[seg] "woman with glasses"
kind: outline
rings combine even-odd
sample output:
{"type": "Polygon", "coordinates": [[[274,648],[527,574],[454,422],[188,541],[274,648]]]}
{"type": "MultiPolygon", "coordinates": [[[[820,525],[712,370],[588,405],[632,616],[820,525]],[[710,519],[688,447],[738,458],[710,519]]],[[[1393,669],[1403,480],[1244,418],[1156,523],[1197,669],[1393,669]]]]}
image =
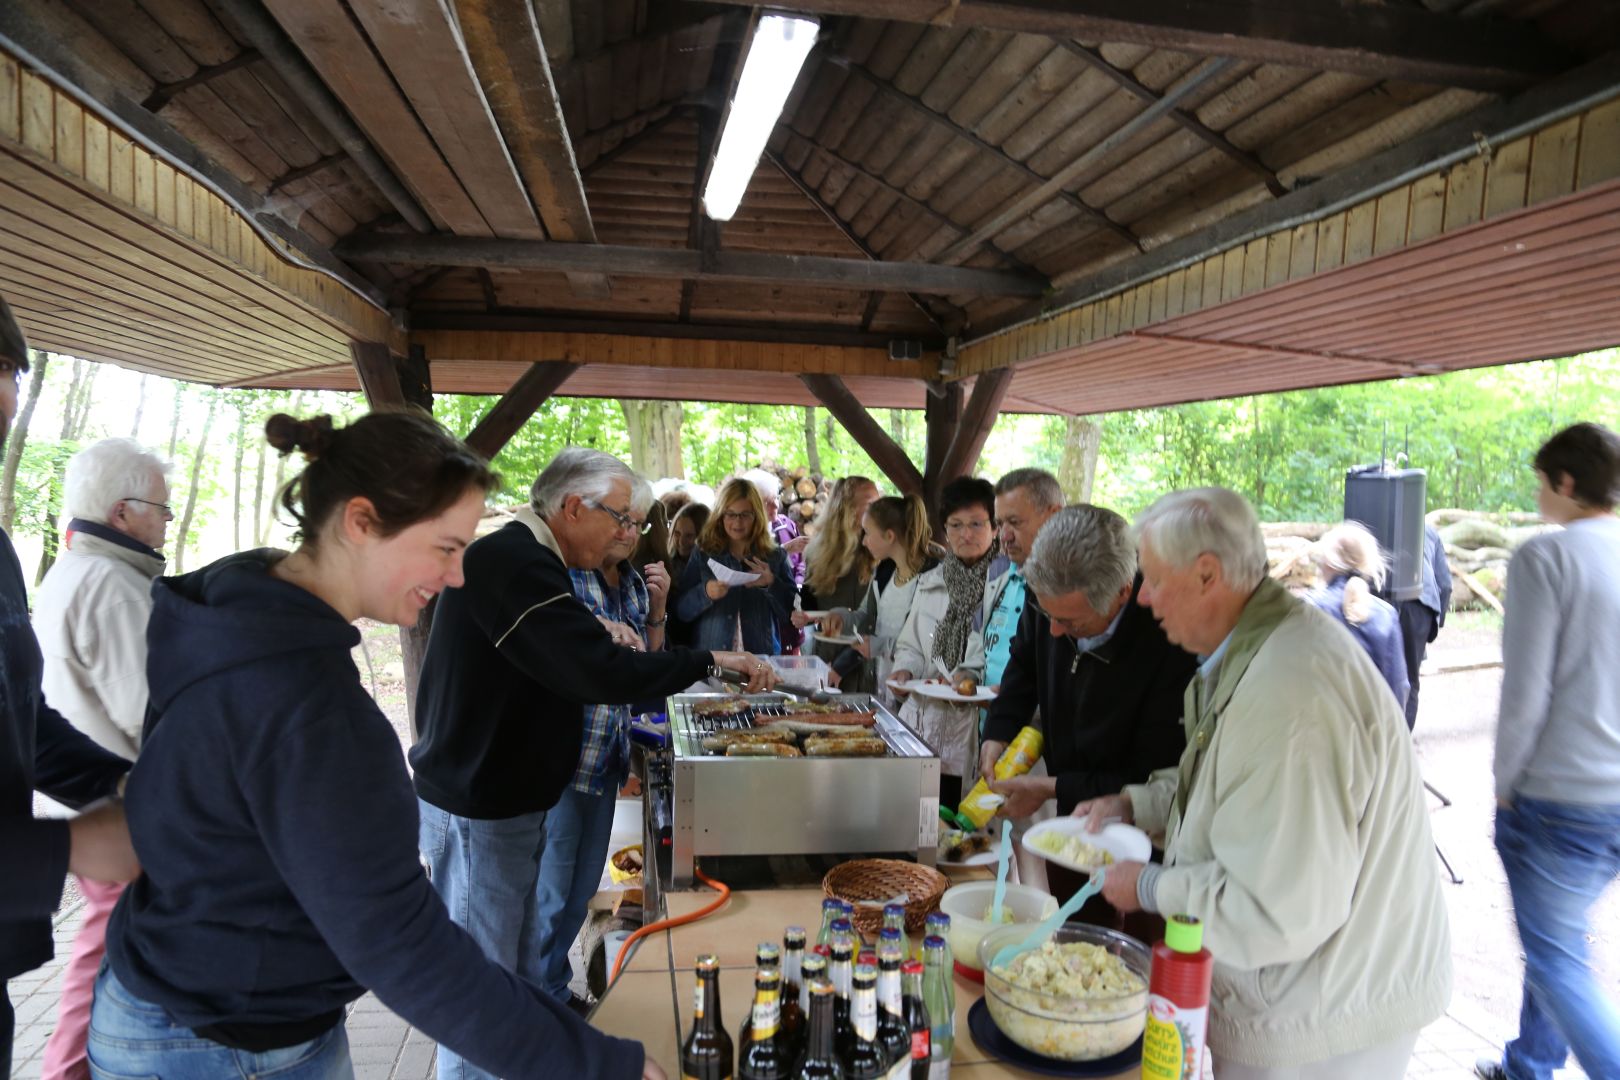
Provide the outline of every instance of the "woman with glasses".
{"type": "Polygon", "coordinates": [[[722,488],[715,510],[701,531],[678,588],[675,608],[678,619],[693,626],[694,646],[700,649],[737,649],[771,656],[781,652],[780,626],[790,615],[797,592],[788,558],[772,537],[763,504],[753,483],[736,478],[722,488]],[[754,575],[749,581],[729,585],[717,578],[711,562],[739,574],[754,575]]]}
{"type": "MultiPolygon", "coordinates": [[[[995,493],[989,481],[964,476],[946,485],[941,494],[941,513],[946,535],[947,556],[941,564],[919,577],[916,594],[897,643],[891,683],[941,677],[940,664],[954,675],[963,658],[974,617],[981,608],[988,570],[998,549],[993,525],[995,493]]],[[[978,706],[910,696],[902,707],[901,716],[923,737],[941,761],[941,805],[955,806],[961,799],[963,777],[975,772],[978,706]]]]}

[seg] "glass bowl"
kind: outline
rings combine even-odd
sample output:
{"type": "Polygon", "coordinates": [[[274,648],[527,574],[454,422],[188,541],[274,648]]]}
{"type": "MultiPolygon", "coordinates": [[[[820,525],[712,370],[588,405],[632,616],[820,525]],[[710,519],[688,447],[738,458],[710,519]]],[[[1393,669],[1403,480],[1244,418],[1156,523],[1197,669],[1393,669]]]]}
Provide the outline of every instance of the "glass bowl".
{"type": "Polygon", "coordinates": [[[1016,1044],[1036,1054],[1059,1061],[1088,1061],[1109,1057],[1124,1051],[1141,1036],[1145,1028],[1151,951],[1138,940],[1116,931],[1081,923],[1071,923],[1059,928],[1051,940],[1060,946],[1081,942],[1097,945],[1118,959],[1140,984],[1128,990],[1087,996],[1031,989],[1011,983],[1004,974],[991,969],[995,954],[1005,946],[1019,944],[1030,931],[1028,926],[999,927],[986,934],[979,946],[979,961],[984,970],[985,1000],[991,1017],[1000,1031],[1016,1044]]]}

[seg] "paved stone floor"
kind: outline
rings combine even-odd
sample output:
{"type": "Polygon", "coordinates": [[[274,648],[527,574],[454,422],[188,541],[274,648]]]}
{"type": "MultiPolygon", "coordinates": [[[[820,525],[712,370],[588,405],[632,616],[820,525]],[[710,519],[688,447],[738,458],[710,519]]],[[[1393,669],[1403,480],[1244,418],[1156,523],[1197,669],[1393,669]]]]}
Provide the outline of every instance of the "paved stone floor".
{"type": "MultiPolygon", "coordinates": [[[[432,1080],[435,1044],[384,1007],[375,997],[368,995],[354,1005],[347,1023],[357,1080],[432,1080]]],[[[18,1016],[12,1080],[36,1080],[40,1075],[42,1049],[54,1024],[61,969],[79,922],[76,902],[59,917],[56,929],[58,961],[10,981],[10,992],[18,1016]]],[[[1424,1030],[1407,1077],[1428,1080],[1464,1080],[1472,1076],[1472,1064],[1478,1054],[1500,1051],[1502,1033],[1491,1033],[1489,1020],[1483,1014],[1469,1015],[1466,1011],[1456,1010],[1424,1030]]],[[[1571,1068],[1560,1074],[1561,1080],[1575,1080],[1584,1074],[1571,1068]]],[[[576,973],[581,969],[576,955],[576,973]]]]}

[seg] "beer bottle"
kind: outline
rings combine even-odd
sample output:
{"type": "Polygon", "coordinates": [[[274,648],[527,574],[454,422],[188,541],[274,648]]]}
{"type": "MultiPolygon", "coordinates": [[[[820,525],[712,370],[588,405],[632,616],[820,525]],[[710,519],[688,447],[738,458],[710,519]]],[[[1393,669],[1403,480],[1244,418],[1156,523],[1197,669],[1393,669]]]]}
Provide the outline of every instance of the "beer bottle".
{"type": "Polygon", "coordinates": [[[851,1037],[846,1051],[841,1058],[847,1080],[883,1080],[887,1077],[890,1063],[882,1045],[878,1041],[878,1006],[876,998],[876,970],[867,964],[855,967],[853,978],[851,1037]]]}
{"type": "MultiPolygon", "coordinates": [[[[756,970],[769,968],[780,973],[780,948],[773,942],[761,942],[756,945],[756,970]]],[[[748,1044],[748,1028],[755,1013],[752,1000],[742,1022],[737,1044],[740,1049],[748,1044]]]]}
{"type": "Polygon", "coordinates": [[[719,961],[712,953],[698,956],[693,1026],[681,1049],[681,1068],[683,1080],[729,1080],[733,1075],[735,1055],[731,1038],[723,1026],[719,988],[719,961]]]}
{"type": "Polygon", "coordinates": [[[923,986],[924,966],[921,961],[909,960],[902,965],[903,997],[906,1023],[910,1038],[909,1080],[928,1080],[931,1064],[931,1031],[928,1013],[923,998],[923,986]]]}
{"type": "Polygon", "coordinates": [[[756,970],[754,998],[746,1035],[743,1039],[738,1060],[738,1080],[786,1080],[792,1060],[782,1046],[780,1035],[780,1010],[782,986],[780,972],[773,967],[762,967],[756,970]]]}
{"type": "Polygon", "coordinates": [[[807,1027],[806,1002],[803,998],[803,967],[806,933],[803,927],[788,927],[784,935],[781,1006],[781,1041],[788,1052],[789,1060],[794,1061],[803,1053],[807,1027]]]}
{"type": "Polygon", "coordinates": [[[818,978],[807,982],[810,1001],[807,1052],[803,1061],[793,1075],[795,1080],[845,1080],[845,1075],[834,1049],[834,1003],[836,994],[830,982],[818,978]]]}
{"type": "Polygon", "coordinates": [[[816,942],[819,945],[830,945],[832,934],[832,925],[835,920],[844,916],[842,901],[834,898],[828,898],[823,901],[821,923],[816,942]]]}
{"type": "Polygon", "coordinates": [[[835,991],[834,1018],[834,1040],[835,1048],[841,1061],[846,1057],[851,1035],[851,1001],[854,946],[851,932],[847,929],[835,929],[832,950],[832,957],[828,966],[829,976],[835,991]]]}
{"type": "Polygon", "coordinates": [[[910,954],[910,946],[905,929],[905,909],[903,905],[897,904],[887,904],[883,910],[881,929],[886,930],[893,929],[899,931],[902,956],[908,958],[910,954]]]}
{"type": "Polygon", "coordinates": [[[945,940],[935,935],[925,937],[923,946],[925,971],[923,987],[924,1002],[929,1016],[930,1032],[930,1080],[946,1080],[949,1076],[954,1049],[954,1007],[949,990],[952,975],[945,965],[945,940]]]}
{"type": "Polygon", "coordinates": [[[899,945],[890,937],[885,937],[879,944],[879,963],[877,979],[877,992],[879,1008],[878,1023],[878,1041],[883,1047],[888,1065],[887,1080],[907,1080],[910,1072],[910,1034],[905,1022],[902,986],[902,956],[899,945]]]}
{"type": "Polygon", "coordinates": [[[951,917],[940,910],[928,914],[925,925],[926,934],[938,936],[943,944],[943,955],[944,983],[953,1014],[956,1006],[956,999],[953,974],[955,970],[953,951],[950,942],[951,917]]]}
{"type": "Polygon", "coordinates": [[[809,985],[813,980],[820,979],[830,981],[827,958],[818,952],[812,952],[806,955],[802,964],[801,1001],[808,1021],[810,1003],[809,985]]]}

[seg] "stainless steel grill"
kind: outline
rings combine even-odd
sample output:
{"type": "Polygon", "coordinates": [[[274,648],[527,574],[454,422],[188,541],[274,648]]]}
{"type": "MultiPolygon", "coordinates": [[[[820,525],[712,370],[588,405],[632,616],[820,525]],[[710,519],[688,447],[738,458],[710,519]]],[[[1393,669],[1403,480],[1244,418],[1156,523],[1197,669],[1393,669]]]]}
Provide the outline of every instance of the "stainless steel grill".
{"type": "MultiPolygon", "coordinates": [[[[724,700],[719,694],[680,694],[668,699],[672,749],[672,879],[677,888],[691,885],[696,857],[705,856],[907,852],[932,865],[938,837],[939,760],[920,737],[870,696],[852,694],[836,700],[841,707],[875,714],[873,727],[860,729],[884,739],[888,756],[870,758],[728,757],[704,751],[702,739],[719,731],[751,729],[764,719],[790,714],[779,697],[768,695],[745,697],[746,708],[730,716],[699,716],[692,711],[699,704],[724,700]]],[[[814,713],[793,717],[814,724],[814,713]]]]}

